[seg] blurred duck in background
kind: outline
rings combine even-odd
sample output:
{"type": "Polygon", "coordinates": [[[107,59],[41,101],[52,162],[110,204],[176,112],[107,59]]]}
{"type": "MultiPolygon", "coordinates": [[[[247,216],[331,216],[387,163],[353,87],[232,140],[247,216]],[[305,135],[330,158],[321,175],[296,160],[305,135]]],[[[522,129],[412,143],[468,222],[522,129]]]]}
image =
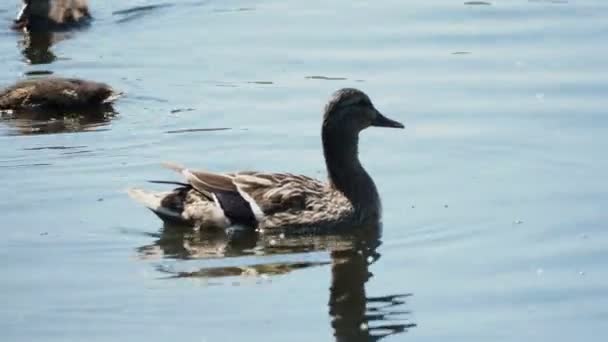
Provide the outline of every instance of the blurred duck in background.
{"type": "Polygon", "coordinates": [[[28,31],[45,31],[64,30],[78,27],[89,24],[92,18],[90,14],[86,0],[23,0],[23,5],[14,22],[13,28],[18,29],[24,29],[28,31]]]}
{"type": "Polygon", "coordinates": [[[108,123],[117,113],[111,104],[122,94],[104,83],[96,82],[81,79],[54,77],[42,77],[23,80],[0,91],[0,119],[9,126],[16,128],[19,134],[57,133],[71,131],[81,131],[90,130],[108,123]]]}
{"type": "Polygon", "coordinates": [[[120,93],[111,88],[110,86],[104,83],[90,81],[72,78],[50,77],[42,77],[23,80],[0,91],[0,110],[13,110],[39,108],[40,109],[71,110],[85,107],[96,106],[110,103],[119,97],[120,93]]]}
{"type": "Polygon", "coordinates": [[[12,28],[18,31],[22,31],[24,35],[22,41],[18,44],[23,55],[30,64],[47,64],[52,62],[57,58],[50,49],[53,44],[69,37],[68,30],[73,29],[82,28],[88,26],[92,20],[86,0],[22,0],[23,4],[21,9],[14,21],[12,28]]]}

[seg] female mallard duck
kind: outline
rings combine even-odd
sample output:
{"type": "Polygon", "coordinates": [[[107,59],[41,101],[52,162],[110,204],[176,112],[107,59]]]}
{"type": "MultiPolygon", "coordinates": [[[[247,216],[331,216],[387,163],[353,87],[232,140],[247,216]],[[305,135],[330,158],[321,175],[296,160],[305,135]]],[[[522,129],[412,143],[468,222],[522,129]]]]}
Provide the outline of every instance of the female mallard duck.
{"type": "Polygon", "coordinates": [[[14,22],[13,28],[18,29],[26,29],[31,31],[62,30],[80,26],[89,23],[91,19],[86,0],[23,0],[23,6],[14,22]]]}
{"type": "MultiPolygon", "coordinates": [[[[250,226],[262,230],[281,228],[297,229],[301,228],[331,230],[339,227],[378,222],[381,214],[380,199],[374,182],[362,166],[358,157],[358,133],[370,126],[404,128],[402,124],[385,117],[375,108],[367,95],[360,90],[348,88],[336,91],[326,106],[322,126],[322,143],[329,179],[326,183],[305,176],[286,173],[241,172],[221,174],[204,171],[195,171],[171,164],[165,165],[182,174],[186,181],[173,191],[161,193],[151,193],[138,189],[129,189],[129,195],[146,206],[164,220],[193,225],[203,228],[212,227],[225,228],[233,225],[250,226]]],[[[174,183],[170,182],[155,181],[159,183],[174,183]]]]}
{"type": "Polygon", "coordinates": [[[66,110],[98,106],[109,103],[116,99],[120,94],[106,84],[102,83],[71,78],[49,77],[43,77],[24,80],[16,83],[16,84],[0,91],[0,110],[14,110],[38,108],[47,109],[66,110]]]}

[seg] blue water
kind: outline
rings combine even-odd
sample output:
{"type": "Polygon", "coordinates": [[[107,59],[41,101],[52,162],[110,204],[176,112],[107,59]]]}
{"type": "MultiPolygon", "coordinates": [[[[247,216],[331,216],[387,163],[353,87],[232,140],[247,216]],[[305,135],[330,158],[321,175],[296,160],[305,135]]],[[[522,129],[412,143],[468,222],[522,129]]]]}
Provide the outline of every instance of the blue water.
{"type": "Polygon", "coordinates": [[[90,1],[95,20],[89,29],[59,35],[39,65],[23,52],[23,37],[7,28],[18,7],[18,0],[0,4],[0,84],[7,85],[36,70],[106,82],[127,94],[116,104],[117,115],[92,122],[76,118],[40,122],[5,116],[0,123],[0,192],[2,281],[0,287],[0,335],[3,341],[225,340],[308,341],[406,340],[425,341],[605,341],[608,315],[608,219],[607,151],[608,65],[608,5],[603,1],[489,1],[490,5],[441,0],[420,2],[178,1],[90,1]],[[164,226],[154,215],[129,199],[124,190],[149,180],[174,177],[158,165],[167,160],[215,171],[250,169],[293,172],[323,178],[325,174],[319,136],[322,107],[333,90],[349,86],[366,90],[380,111],[405,123],[406,131],[371,129],[362,134],[361,158],[378,185],[384,208],[383,233],[359,254],[351,252],[351,241],[340,237],[294,239],[278,237],[231,246],[225,240],[164,226]]]}

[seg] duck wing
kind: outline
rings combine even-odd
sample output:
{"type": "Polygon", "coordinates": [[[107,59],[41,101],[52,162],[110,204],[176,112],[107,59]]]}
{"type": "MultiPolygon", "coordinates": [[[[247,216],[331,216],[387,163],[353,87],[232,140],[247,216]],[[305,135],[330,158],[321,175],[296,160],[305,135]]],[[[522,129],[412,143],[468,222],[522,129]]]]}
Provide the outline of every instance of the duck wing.
{"type": "Polygon", "coordinates": [[[194,171],[175,164],[166,163],[165,166],[182,174],[191,186],[202,193],[217,199],[228,216],[233,211],[244,213],[243,208],[249,207],[257,222],[261,221],[264,216],[289,211],[304,210],[311,199],[321,197],[326,188],[323,183],[315,179],[305,176],[286,173],[269,173],[249,171],[222,174],[205,171],[194,171]]]}
{"type": "Polygon", "coordinates": [[[266,215],[275,214],[281,212],[305,210],[309,202],[313,199],[321,197],[326,189],[325,184],[315,179],[305,176],[288,173],[273,173],[248,172],[236,174],[233,181],[240,193],[245,194],[251,197],[266,215]]]}

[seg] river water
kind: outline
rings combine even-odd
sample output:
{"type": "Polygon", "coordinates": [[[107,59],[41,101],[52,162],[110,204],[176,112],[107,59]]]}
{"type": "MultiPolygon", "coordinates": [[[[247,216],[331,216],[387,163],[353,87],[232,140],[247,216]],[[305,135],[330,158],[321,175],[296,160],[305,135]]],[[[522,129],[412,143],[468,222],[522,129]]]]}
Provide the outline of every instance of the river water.
{"type": "Polygon", "coordinates": [[[287,341],[573,341],[605,341],[608,316],[608,186],[606,181],[608,129],[608,4],[602,0],[561,1],[493,0],[486,2],[447,1],[181,1],[161,2],[130,0],[90,1],[95,22],[87,29],[53,35],[43,49],[7,28],[18,9],[17,0],[0,3],[0,84],[7,85],[32,73],[51,73],[106,82],[126,93],[111,113],[93,117],[41,118],[4,116],[0,122],[0,196],[1,230],[0,335],[3,341],[287,341]],[[361,158],[378,185],[384,208],[382,235],[352,239],[344,237],[270,237],[227,243],[225,237],[207,236],[179,227],[164,226],[154,215],[129,199],[124,190],[150,179],[175,179],[158,164],[167,160],[215,171],[250,169],[293,172],[323,178],[325,173],[319,136],[322,108],[331,93],[342,86],[364,89],[383,113],[406,124],[406,131],[371,129],[362,134],[361,158]]]}

